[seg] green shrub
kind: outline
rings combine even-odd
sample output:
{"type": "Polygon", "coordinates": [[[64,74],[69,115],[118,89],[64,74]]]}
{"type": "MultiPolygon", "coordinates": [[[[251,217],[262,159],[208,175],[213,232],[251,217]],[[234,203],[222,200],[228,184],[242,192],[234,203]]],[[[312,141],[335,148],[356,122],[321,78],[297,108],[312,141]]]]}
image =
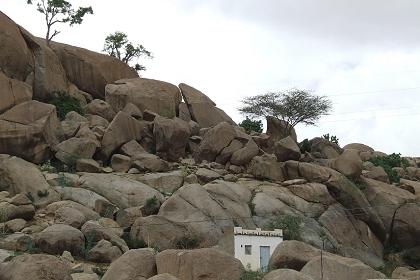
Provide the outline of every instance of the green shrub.
{"type": "Polygon", "coordinates": [[[58,185],[64,188],[65,187],[71,186],[70,185],[70,184],[69,180],[65,177],[64,173],[59,173],[58,176],[57,181],[58,185]]]}
{"type": "Polygon", "coordinates": [[[198,237],[194,235],[187,235],[180,238],[175,241],[175,245],[177,249],[193,249],[198,248],[199,244],[200,246],[200,241],[198,237]]]}
{"type": "Polygon", "coordinates": [[[367,185],[365,181],[363,179],[359,178],[358,178],[347,177],[347,178],[350,182],[359,189],[362,190],[366,189],[367,185]]]}
{"type": "Polygon", "coordinates": [[[184,179],[186,177],[193,173],[191,169],[187,166],[182,166],[181,169],[181,174],[184,179]]]}
{"type": "Polygon", "coordinates": [[[90,250],[96,245],[95,238],[95,234],[92,232],[87,232],[89,233],[85,234],[85,250],[84,252],[86,256],[90,250]]]}
{"type": "Polygon", "coordinates": [[[283,236],[285,240],[296,240],[299,238],[300,234],[300,229],[302,221],[302,218],[301,218],[297,216],[288,215],[284,215],[279,217],[267,227],[271,230],[278,229],[282,229],[283,231],[283,236]]]}
{"type": "Polygon", "coordinates": [[[327,134],[323,135],[323,138],[337,145],[339,145],[339,141],[338,143],[339,139],[336,136],[332,135],[330,137],[330,134],[327,134]]]}
{"type": "Polygon", "coordinates": [[[392,169],[395,167],[400,167],[405,168],[409,166],[408,160],[401,158],[401,154],[397,154],[393,153],[393,154],[385,156],[378,156],[372,157],[372,158],[368,160],[373,163],[376,166],[380,166],[384,169],[388,176],[392,184],[393,183],[398,183],[400,182],[400,178],[395,170],[392,169]]]}
{"type": "Polygon", "coordinates": [[[247,117],[245,117],[247,118],[240,123],[239,122],[239,126],[243,127],[247,133],[255,132],[260,133],[263,131],[263,125],[261,120],[252,120],[247,117]]]}
{"type": "Polygon", "coordinates": [[[31,192],[28,192],[25,194],[28,199],[32,202],[34,202],[34,198],[31,192]]]}
{"type": "Polygon", "coordinates": [[[254,216],[256,215],[255,210],[255,205],[256,207],[255,203],[252,202],[252,199],[249,203],[248,201],[248,205],[250,209],[252,217],[253,216],[254,216]]]}
{"type": "Polygon", "coordinates": [[[39,198],[40,197],[48,197],[49,193],[48,190],[44,190],[42,191],[40,189],[37,193],[39,198]]]}
{"type": "Polygon", "coordinates": [[[135,249],[146,248],[148,247],[146,243],[143,239],[131,239],[130,236],[130,232],[128,232],[124,231],[122,237],[125,242],[130,249],[135,249]]]}
{"type": "Polygon", "coordinates": [[[260,271],[253,271],[248,268],[245,270],[243,270],[240,280],[262,280],[264,277],[265,273],[264,273],[260,271]]]}
{"type": "Polygon", "coordinates": [[[0,208],[0,237],[1,237],[7,234],[5,224],[8,220],[8,213],[5,208],[0,208]]]}
{"type": "Polygon", "coordinates": [[[301,153],[304,154],[307,152],[311,152],[312,141],[307,139],[304,139],[303,141],[298,144],[301,153]]]}
{"type": "Polygon", "coordinates": [[[82,115],[84,114],[84,112],[80,104],[79,100],[66,94],[60,94],[59,96],[51,100],[49,103],[55,106],[57,111],[57,116],[58,116],[60,120],[64,120],[67,113],[74,111],[82,115]]]}
{"type": "Polygon", "coordinates": [[[154,196],[146,200],[145,204],[142,209],[142,214],[145,216],[153,215],[158,213],[160,206],[160,202],[156,196],[154,196]]]}

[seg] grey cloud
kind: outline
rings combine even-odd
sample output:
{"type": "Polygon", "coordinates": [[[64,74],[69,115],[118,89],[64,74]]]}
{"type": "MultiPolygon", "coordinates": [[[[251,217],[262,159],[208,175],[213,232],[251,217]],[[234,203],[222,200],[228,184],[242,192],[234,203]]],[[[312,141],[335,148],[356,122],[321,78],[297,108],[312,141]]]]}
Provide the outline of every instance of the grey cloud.
{"type": "Polygon", "coordinates": [[[229,17],[253,22],[257,24],[263,24],[277,32],[286,33],[325,40],[329,40],[337,44],[345,46],[349,44],[353,45],[371,45],[385,47],[416,47],[420,39],[420,1],[416,0],[227,0],[212,0],[208,1],[194,0],[178,0],[185,8],[192,9],[203,7],[210,8],[229,17]]]}

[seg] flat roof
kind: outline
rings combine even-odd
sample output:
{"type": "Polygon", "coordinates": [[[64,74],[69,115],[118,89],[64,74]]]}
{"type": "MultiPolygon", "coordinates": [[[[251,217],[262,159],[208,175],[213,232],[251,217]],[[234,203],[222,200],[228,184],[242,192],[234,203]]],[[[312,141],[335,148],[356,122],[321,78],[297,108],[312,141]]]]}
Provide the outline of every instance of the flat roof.
{"type": "Polygon", "coordinates": [[[254,230],[243,229],[242,227],[234,227],[234,235],[241,235],[258,236],[277,237],[283,237],[283,233],[282,229],[275,229],[272,231],[264,231],[260,229],[262,228],[257,228],[254,230]]]}

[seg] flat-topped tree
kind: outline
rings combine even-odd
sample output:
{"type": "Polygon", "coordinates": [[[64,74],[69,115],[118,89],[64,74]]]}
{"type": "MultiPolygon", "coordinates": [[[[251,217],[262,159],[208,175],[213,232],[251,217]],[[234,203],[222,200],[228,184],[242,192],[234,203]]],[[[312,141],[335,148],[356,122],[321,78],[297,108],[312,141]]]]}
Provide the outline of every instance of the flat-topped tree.
{"type": "MultiPolygon", "coordinates": [[[[135,45],[133,43],[129,42],[128,37],[125,33],[118,31],[112,34],[111,34],[106,37],[103,51],[107,52],[111,56],[115,57],[128,65],[133,59],[137,59],[143,56],[147,58],[153,58],[151,52],[147,51],[145,47],[141,44],[135,45]]],[[[147,68],[137,63],[132,67],[137,71],[143,71],[147,68]]]]}
{"type": "Polygon", "coordinates": [[[47,31],[45,39],[49,46],[51,40],[61,32],[61,31],[54,30],[54,32],[51,31],[52,26],[58,23],[69,23],[70,27],[76,24],[81,24],[85,15],[88,14],[93,14],[92,7],[79,7],[76,11],[70,2],[63,0],[27,0],[27,4],[36,4],[37,11],[44,15],[47,27],[47,31]]]}
{"type": "Polygon", "coordinates": [[[298,123],[302,123],[306,125],[315,125],[322,115],[328,115],[332,107],[331,101],[324,96],[319,96],[313,95],[308,91],[296,89],[291,89],[291,90],[280,92],[271,92],[264,94],[245,98],[242,100],[243,106],[238,109],[244,115],[256,118],[260,118],[269,116],[273,116],[281,120],[285,121],[286,131],[289,134],[298,123]]]}

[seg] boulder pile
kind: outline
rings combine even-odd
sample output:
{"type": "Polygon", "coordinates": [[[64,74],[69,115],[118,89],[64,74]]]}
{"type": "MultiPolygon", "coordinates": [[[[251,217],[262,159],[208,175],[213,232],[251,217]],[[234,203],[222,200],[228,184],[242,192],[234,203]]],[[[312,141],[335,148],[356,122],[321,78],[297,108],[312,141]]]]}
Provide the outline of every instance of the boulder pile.
{"type": "Polygon", "coordinates": [[[69,279],[240,280],[252,275],[232,254],[232,227],[239,226],[250,229],[282,227],[286,240],[275,249],[270,260],[270,271],[262,279],[382,279],[386,275],[408,279],[417,279],[420,267],[420,224],[417,218],[420,214],[420,159],[407,157],[405,165],[391,169],[373,165],[371,159],[384,154],[362,144],[354,143],[342,147],[319,136],[302,144],[298,143],[296,131],[287,129],[287,123],[273,117],[267,117],[267,133],[246,133],[204,93],[184,83],[178,86],[162,81],[140,78],[134,70],[117,59],[77,47],[56,43],[47,46],[43,40],[32,35],[0,11],[0,279],[69,279]],[[66,111],[69,106],[56,100],[76,100],[79,106],[66,111]]]}

